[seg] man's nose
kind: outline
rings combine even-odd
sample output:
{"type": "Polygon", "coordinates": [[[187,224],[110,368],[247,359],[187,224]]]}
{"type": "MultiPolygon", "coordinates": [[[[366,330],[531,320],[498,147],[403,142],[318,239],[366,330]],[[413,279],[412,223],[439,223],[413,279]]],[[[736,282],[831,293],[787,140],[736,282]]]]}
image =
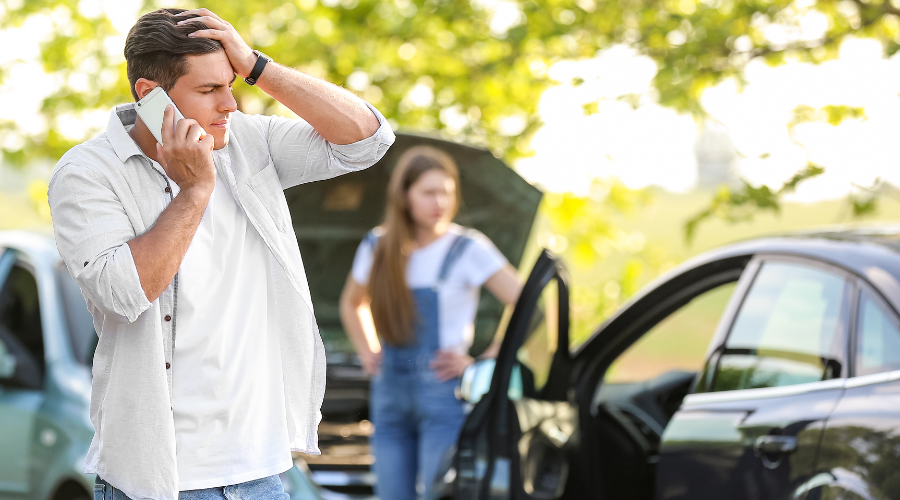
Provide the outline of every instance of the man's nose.
{"type": "Polygon", "coordinates": [[[231,113],[237,110],[237,104],[233,94],[229,92],[226,98],[221,101],[220,106],[220,112],[227,113],[231,113]]]}

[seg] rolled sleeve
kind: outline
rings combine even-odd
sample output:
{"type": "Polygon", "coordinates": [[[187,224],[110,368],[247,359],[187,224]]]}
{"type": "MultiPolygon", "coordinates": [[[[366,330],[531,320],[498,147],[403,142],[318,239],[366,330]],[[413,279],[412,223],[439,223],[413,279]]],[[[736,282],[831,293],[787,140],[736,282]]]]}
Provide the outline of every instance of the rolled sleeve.
{"type": "Polygon", "coordinates": [[[396,136],[384,116],[373,106],[369,102],[364,102],[379,121],[379,127],[372,136],[354,143],[343,145],[337,145],[329,143],[336,157],[343,163],[350,165],[356,165],[366,168],[372,165],[382,158],[394,141],[396,136]]]}
{"type": "Polygon", "coordinates": [[[69,163],[57,169],[50,182],[48,193],[57,247],[71,274],[80,287],[86,299],[103,314],[106,320],[131,323],[152,305],[144,293],[128,242],[136,236],[133,227],[118,197],[103,177],[86,167],[69,163]]]}
{"type": "Polygon", "coordinates": [[[373,105],[365,103],[379,121],[379,128],[369,137],[353,143],[344,145],[333,144],[324,139],[309,123],[302,119],[292,119],[276,116],[253,115],[247,117],[253,120],[263,130],[269,153],[284,189],[304,183],[328,179],[347,173],[365,169],[373,165],[381,159],[395,140],[394,132],[386,119],[373,105]]]}

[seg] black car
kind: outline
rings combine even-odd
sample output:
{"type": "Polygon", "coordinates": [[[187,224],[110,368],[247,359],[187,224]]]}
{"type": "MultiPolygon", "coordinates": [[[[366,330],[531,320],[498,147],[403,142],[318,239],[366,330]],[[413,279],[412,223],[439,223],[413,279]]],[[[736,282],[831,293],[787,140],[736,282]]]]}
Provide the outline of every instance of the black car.
{"type": "Polygon", "coordinates": [[[538,259],[511,318],[498,359],[471,366],[463,381],[463,394],[475,404],[459,437],[457,449],[436,491],[439,498],[486,499],[881,499],[900,498],[900,251],[900,229],[835,231],[755,240],[718,249],[691,260],[644,289],[579,346],[570,348],[569,296],[566,272],[560,260],[545,251],[538,259]]]}

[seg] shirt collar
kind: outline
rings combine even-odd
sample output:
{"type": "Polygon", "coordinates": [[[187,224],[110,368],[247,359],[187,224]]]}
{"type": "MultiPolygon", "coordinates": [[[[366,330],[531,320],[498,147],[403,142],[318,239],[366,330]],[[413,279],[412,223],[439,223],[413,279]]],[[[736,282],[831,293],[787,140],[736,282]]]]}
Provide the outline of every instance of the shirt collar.
{"type": "Polygon", "coordinates": [[[126,129],[126,126],[133,126],[137,116],[133,102],[116,106],[111,112],[106,132],[108,139],[118,157],[123,163],[131,157],[137,155],[143,155],[143,153],[126,129]]]}

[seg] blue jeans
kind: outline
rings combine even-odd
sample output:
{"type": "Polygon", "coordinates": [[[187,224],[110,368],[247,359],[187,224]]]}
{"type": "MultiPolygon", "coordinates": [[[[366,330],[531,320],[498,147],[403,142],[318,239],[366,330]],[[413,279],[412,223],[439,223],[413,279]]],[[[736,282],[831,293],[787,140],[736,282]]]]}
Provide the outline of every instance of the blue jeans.
{"type": "Polygon", "coordinates": [[[411,289],[417,313],[414,341],[402,346],[383,345],[381,371],[372,379],[370,397],[370,417],[375,426],[371,442],[375,458],[376,492],[382,500],[416,500],[419,483],[424,493],[424,498],[428,499],[442,460],[448,449],[455,443],[465,419],[464,404],[454,396],[459,380],[439,381],[429,366],[440,346],[440,324],[439,287],[471,239],[460,235],[452,244],[445,257],[435,287],[411,289]]]}
{"type": "Polygon", "coordinates": [[[441,461],[447,450],[455,443],[465,418],[463,403],[455,398],[454,391],[459,379],[439,382],[432,371],[427,369],[411,373],[397,373],[385,370],[373,378],[370,411],[375,430],[371,440],[376,461],[374,465],[377,479],[376,492],[382,500],[415,500],[417,496],[417,475],[424,491],[424,498],[428,498],[441,461]]]}
{"type": "MultiPolygon", "coordinates": [[[[284,491],[283,485],[278,474],[267,477],[234,485],[205,489],[181,491],[178,496],[179,500],[288,500],[289,496],[284,491]]],[[[131,500],[125,494],[97,476],[94,487],[94,500],[131,500]]]]}

